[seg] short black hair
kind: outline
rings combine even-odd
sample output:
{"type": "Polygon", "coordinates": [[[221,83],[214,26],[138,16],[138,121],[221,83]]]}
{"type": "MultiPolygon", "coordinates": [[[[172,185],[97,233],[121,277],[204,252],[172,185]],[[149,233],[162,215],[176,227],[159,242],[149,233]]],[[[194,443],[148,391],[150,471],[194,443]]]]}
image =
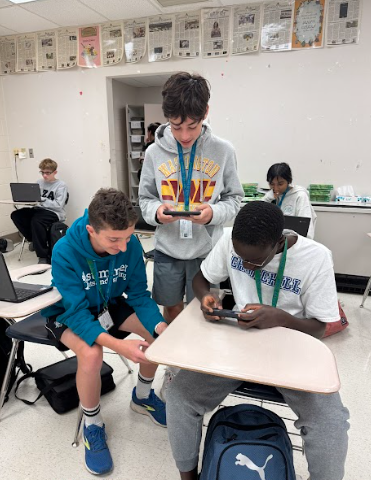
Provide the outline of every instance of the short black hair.
{"type": "Polygon", "coordinates": [[[272,165],[269,169],[267,173],[267,182],[270,183],[272,182],[274,178],[279,177],[283,178],[285,180],[290,184],[292,181],[292,173],[290,167],[287,163],[281,162],[283,163],[277,163],[272,165]]]}
{"type": "Polygon", "coordinates": [[[254,201],[246,204],[239,212],[235,220],[232,232],[232,239],[237,241],[245,245],[258,245],[263,247],[275,245],[281,238],[284,227],[284,217],[281,209],[275,205],[268,202],[260,201],[254,201]]]}
{"type": "Polygon", "coordinates": [[[156,122],[149,124],[147,128],[147,131],[151,133],[153,135],[154,135],[157,129],[161,124],[159,122],[156,122]]]}
{"type": "Polygon", "coordinates": [[[135,224],[138,219],[137,215],[133,206],[126,194],[113,188],[102,188],[96,192],[88,208],[89,223],[98,234],[101,229],[125,230],[135,224]]]}
{"type": "Polygon", "coordinates": [[[202,121],[205,117],[210,96],[210,83],[204,78],[197,74],[191,74],[187,72],[180,72],[171,76],[166,82],[162,91],[163,101],[162,106],[163,112],[165,117],[175,119],[180,117],[182,124],[188,117],[197,121],[202,121]]]}

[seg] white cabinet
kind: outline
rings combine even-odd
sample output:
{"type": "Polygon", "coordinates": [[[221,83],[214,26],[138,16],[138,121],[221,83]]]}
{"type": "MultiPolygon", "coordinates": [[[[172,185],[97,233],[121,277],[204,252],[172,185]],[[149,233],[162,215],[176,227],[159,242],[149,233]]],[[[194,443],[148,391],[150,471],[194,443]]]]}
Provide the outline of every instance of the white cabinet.
{"type": "Polygon", "coordinates": [[[127,143],[128,152],[127,153],[128,175],[129,181],[129,192],[130,198],[133,203],[137,203],[139,186],[138,171],[140,167],[140,158],[144,157],[145,133],[145,128],[144,105],[139,106],[127,105],[126,108],[127,143]]]}

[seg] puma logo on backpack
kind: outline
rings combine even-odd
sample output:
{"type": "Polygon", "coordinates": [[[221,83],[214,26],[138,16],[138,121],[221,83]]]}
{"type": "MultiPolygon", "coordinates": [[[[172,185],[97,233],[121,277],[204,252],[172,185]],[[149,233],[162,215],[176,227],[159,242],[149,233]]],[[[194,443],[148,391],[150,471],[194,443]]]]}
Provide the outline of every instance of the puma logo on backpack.
{"type": "Polygon", "coordinates": [[[236,460],[235,465],[238,465],[245,466],[249,469],[255,471],[257,471],[261,480],[266,480],[265,473],[264,471],[267,465],[268,461],[272,459],[273,455],[272,454],[268,456],[263,466],[264,467],[259,467],[256,465],[254,463],[251,459],[244,455],[240,453],[236,456],[236,460]]]}

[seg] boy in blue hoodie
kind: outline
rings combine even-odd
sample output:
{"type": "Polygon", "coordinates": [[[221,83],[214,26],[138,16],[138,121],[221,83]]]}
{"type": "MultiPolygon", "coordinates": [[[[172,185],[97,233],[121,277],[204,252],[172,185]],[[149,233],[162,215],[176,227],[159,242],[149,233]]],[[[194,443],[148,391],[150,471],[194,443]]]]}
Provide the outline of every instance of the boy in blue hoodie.
{"type": "Polygon", "coordinates": [[[87,469],[94,474],[108,473],[114,466],[106,441],[105,427],[100,412],[101,370],[104,346],[140,365],[137,385],[133,390],[131,408],[136,412],[147,415],[158,425],[166,427],[165,405],[155,394],[151,387],[157,366],[149,363],[144,356],[144,351],[154,340],[153,335],[162,333],[167,326],[147,288],[147,282],[141,247],[138,241],[133,235],[137,216],[127,196],[123,193],[111,188],[98,190],[83,217],[76,220],[63,238],[54,247],[52,261],[52,283],[62,295],[61,301],[41,312],[48,318],[46,328],[58,348],[73,350],[78,360],[76,383],[85,420],[84,426],[85,462],[87,469]],[[138,334],[145,340],[123,340],[130,332],[138,334]]]}

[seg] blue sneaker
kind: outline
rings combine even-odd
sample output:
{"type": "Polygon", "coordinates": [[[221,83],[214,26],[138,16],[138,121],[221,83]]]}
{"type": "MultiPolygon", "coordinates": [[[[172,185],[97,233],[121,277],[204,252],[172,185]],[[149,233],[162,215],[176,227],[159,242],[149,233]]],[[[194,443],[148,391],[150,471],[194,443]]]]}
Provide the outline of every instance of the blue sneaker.
{"type": "Polygon", "coordinates": [[[151,418],[153,422],[162,427],[166,427],[166,408],[165,403],[160,400],[155,394],[153,389],[151,389],[149,397],[145,399],[138,399],[136,395],[136,388],[133,388],[132,399],[130,406],[132,410],[138,413],[142,414],[147,415],[151,418]]]}
{"type": "Polygon", "coordinates": [[[88,471],[93,474],[98,475],[107,473],[113,469],[113,462],[106,441],[107,437],[105,431],[105,427],[104,423],[102,428],[96,425],[91,425],[87,427],[84,424],[83,433],[83,440],[85,447],[85,464],[88,471]]]}

